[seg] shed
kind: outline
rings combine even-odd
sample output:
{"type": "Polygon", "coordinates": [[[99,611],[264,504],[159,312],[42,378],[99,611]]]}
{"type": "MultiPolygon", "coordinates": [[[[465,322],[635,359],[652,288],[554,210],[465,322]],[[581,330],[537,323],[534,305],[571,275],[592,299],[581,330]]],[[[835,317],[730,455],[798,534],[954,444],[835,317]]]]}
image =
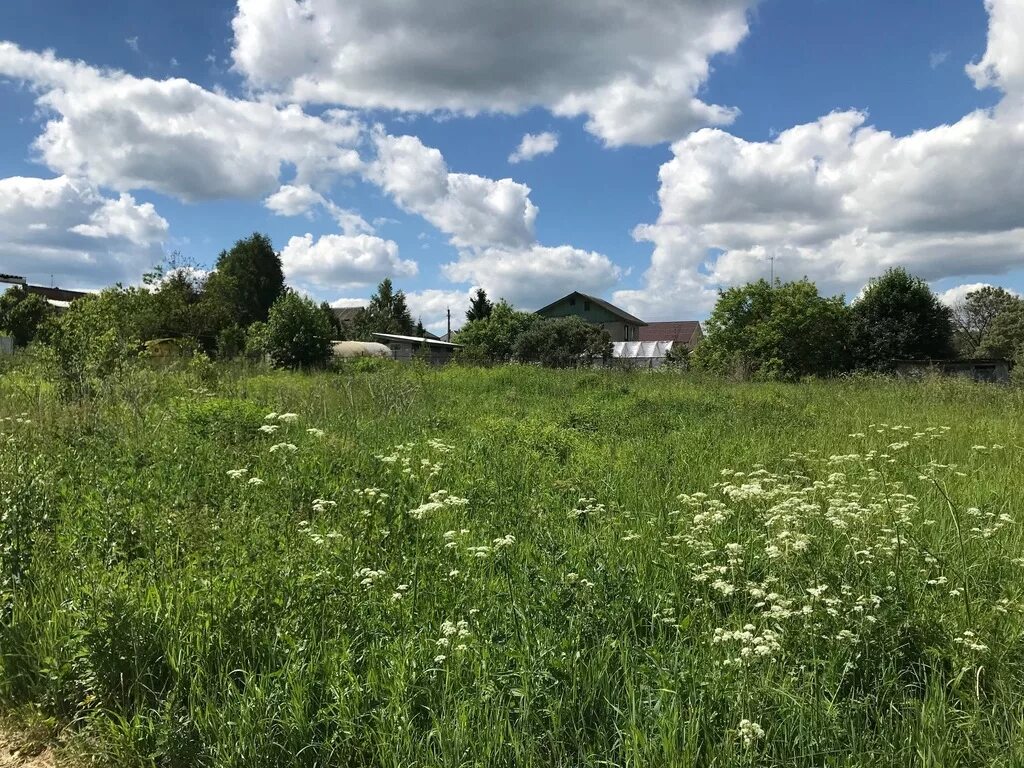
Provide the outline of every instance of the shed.
{"type": "Polygon", "coordinates": [[[897,375],[904,377],[918,377],[931,373],[947,376],[956,376],[971,379],[978,382],[1008,383],[1010,379],[1011,360],[999,359],[974,358],[974,359],[940,360],[896,360],[894,364],[897,375]]]}
{"type": "Polygon", "coordinates": [[[393,358],[400,361],[408,361],[414,359],[423,359],[432,364],[443,364],[448,362],[455,351],[463,346],[458,344],[422,337],[382,333],[373,333],[374,337],[386,343],[391,352],[393,358]]]}

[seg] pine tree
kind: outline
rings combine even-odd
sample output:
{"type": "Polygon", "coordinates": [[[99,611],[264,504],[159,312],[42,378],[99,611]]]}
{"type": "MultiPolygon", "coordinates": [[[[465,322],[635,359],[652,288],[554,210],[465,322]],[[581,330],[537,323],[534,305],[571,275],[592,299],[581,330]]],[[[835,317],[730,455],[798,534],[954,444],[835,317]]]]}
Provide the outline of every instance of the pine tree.
{"type": "Polygon", "coordinates": [[[466,314],[467,321],[482,320],[489,318],[493,310],[493,305],[488,298],[486,292],[483,288],[478,288],[475,293],[471,301],[470,307],[466,314]]]}
{"type": "Polygon", "coordinates": [[[411,335],[416,328],[408,308],[404,291],[395,291],[391,279],[386,277],[379,285],[377,291],[371,298],[367,307],[360,311],[354,323],[356,339],[372,341],[374,333],[387,333],[403,335],[411,335]]]}

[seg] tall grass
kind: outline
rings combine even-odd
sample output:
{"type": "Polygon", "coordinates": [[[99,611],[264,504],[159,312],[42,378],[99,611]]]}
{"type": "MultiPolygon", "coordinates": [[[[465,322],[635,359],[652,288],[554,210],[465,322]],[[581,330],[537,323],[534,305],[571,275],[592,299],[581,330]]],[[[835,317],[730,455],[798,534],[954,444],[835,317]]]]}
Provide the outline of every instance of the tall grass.
{"type": "Polygon", "coordinates": [[[117,766],[710,766],[1015,765],[1024,761],[1024,553],[1021,546],[1023,402],[1020,391],[942,381],[911,385],[880,381],[742,385],[650,374],[410,367],[355,374],[296,375],[220,369],[173,373],[146,372],[88,402],[64,405],[36,378],[9,371],[0,382],[0,699],[9,709],[29,703],[85,732],[98,756],[117,766]]]}

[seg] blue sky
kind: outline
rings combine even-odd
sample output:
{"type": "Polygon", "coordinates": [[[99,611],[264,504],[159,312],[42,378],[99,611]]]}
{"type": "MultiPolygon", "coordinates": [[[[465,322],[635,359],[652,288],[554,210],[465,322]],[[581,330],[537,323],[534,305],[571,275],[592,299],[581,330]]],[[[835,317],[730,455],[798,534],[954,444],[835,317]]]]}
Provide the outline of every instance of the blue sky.
{"type": "Polygon", "coordinates": [[[101,15],[80,2],[8,0],[1,10],[0,89],[0,269],[41,281],[95,288],[115,280],[136,281],[146,265],[173,250],[207,268],[232,241],[255,230],[266,232],[282,252],[290,282],[320,299],[355,302],[389,273],[410,294],[414,309],[436,328],[447,304],[459,309],[475,285],[531,308],[575,288],[599,293],[650,320],[705,317],[719,287],[766,274],[772,256],[781,277],[811,276],[827,291],[855,295],[867,278],[902,263],[953,296],[982,281],[1024,290],[1024,209],[1013,181],[1022,178],[1023,57],[1013,46],[1024,32],[1016,0],[763,0],[644,0],[598,16],[583,2],[531,3],[489,14],[471,0],[437,0],[437,24],[409,2],[376,13],[371,0],[306,0],[299,14],[294,0],[152,3],[110,0],[101,15]],[[512,164],[508,158],[525,134],[557,136],[554,151],[512,164]],[[288,109],[310,122],[294,135],[288,109]]]}

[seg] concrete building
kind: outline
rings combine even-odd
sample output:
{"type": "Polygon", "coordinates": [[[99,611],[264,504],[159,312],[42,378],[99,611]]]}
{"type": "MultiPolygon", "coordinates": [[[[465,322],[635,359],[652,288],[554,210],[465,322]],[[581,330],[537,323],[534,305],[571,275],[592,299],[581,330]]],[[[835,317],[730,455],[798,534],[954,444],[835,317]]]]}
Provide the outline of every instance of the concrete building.
{"type": "Polygon", "coordinates": [[[536,313],[546,318],[556,318],[576,316],[589,323],[600,326],[607,331],[613,342],[638,341],[640,330],[647,323],[610,303],[599,298],[578,292],[574,292],[538,310],[536,313]]]}

